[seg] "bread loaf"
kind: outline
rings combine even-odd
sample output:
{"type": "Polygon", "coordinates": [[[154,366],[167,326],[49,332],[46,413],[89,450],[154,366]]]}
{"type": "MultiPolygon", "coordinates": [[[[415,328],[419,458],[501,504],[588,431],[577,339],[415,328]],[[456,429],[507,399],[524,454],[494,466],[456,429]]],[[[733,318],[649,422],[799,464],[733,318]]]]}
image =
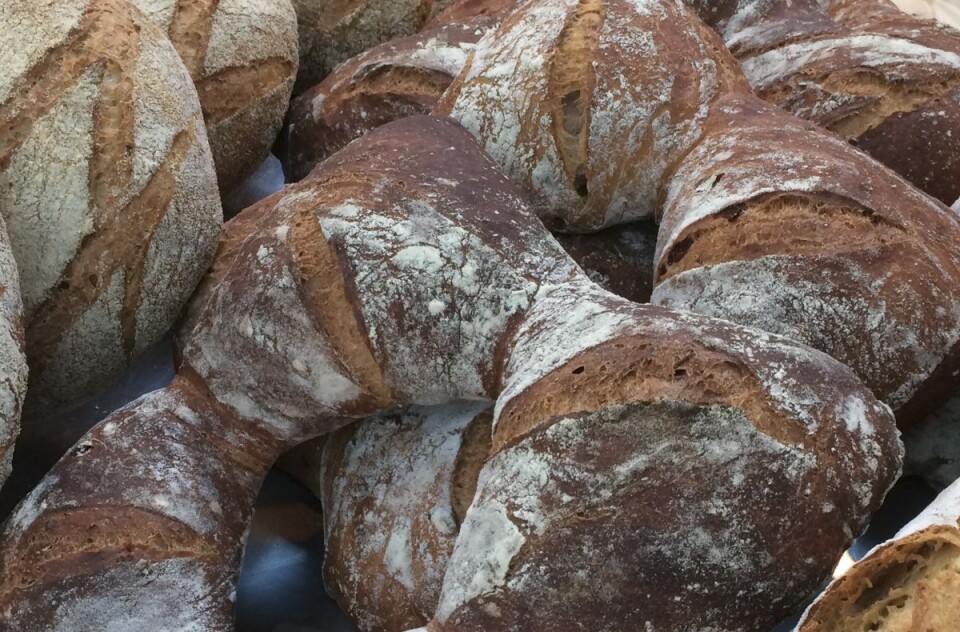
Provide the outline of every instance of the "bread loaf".
{"type": "Polygon", "coordinates": [[[20,426],[20,415],[27,388],[27,367],[24,349],[23,308],[16,265],[2,220],[0,218],[0,381],[3,385],[0,395],[0,487],[11,473],[14,445],[20,426]]]}
{"type": "Polygon", "coordinates": [[[196,0],[189,2],[174,0],[133,0],[135,4],[165,30],[185,63],[198,90],[221,192],[225,196],[249,177],[266,158],[283,122],[296,74],[298,61],[296,16],[289,0],[196,0]]]}
{"type": "Polygon", "coordinates": [[[610,225],[654,217],[660,201],[661,188],[676,164],[697,144],[712,103],[723,94],[750,90],[734,59],[724,52],[719,40],[677,2],[647,3],[642,6],[622,0],[546,0],[522,5],[504,23],[481,40],[464,69],[441,100],[435,112],[454,118],[481,140],[481,144],[523,192],[549,229],[588,233],[610,225]]]}
{"type": "Polygon", "coordinates": [[[450,24],[384,43],[347,61],[320,83],[295,99],[291,106],[283,163],[288,179],[295,181],[302,179],[320,162],[356,138],[390,121],[407,116],[429,113],[455,76],[460,72],[470,51],[483,33],[498,22],[495,17],[483,17],[464,23],[450,24]]]}
{"type": "Polygon", "coordinates": [[[401,404],[442,404],[458,399],[495,400],[491,459],[480,474],[478,495],[467,512],[446,574],[434,626],[527,629],[533,612],[548,618],[553,629],[574,619],[586,629],[654,627],[756,627],[777,619],[822,581],[897,476],[901,450],[891,414],[847,368],[820,352],[722,321],[632,303],[599,289],[569,260],[466,131],[447,119],[410,117],[373,131],[327,160],[308,178],[239,218],[249,237],[228,231],[212,274],[197,298],[183,338],[181,375],[174,385],[127,410],[127,425],[108,421],[57,466],[9,522],[0,542],[0,577],[19,578],[0,589],[0,615],[7,627],[32,629],[81,621],[96,630],[121,613],[159,613],[157,629],[196,619],[207,630],[227,630],[245,523],[265,465],[297,443],[401,404]],[[678,533],[690,533],[691,546],[666,559],[660,553],[665,537],[676,543],[678,533]],[[80,541],[50,546],[58,519],[80,541]],[[149,529],[132,519],[149,506],[149,529]],[[589,534],[601,524],[605,546],[589,534]],[[712,497],[714,514],[704,514],[702,502],[712,497]],[[88,541],[91,524],[107,532],[88,541]],[[575,586],[560,597],[549,586],[575,586]],[[174,482],[193,492],[174,495],[174,482]],[[766,492],[749,496],[761,481],[766,492]]]}
{"type": "Polygon", "coordinates": [[[825,0],[836,20],[822,11],[816,0],[775,0],[758,4],[750,0],[689,0],[718,31],[743,64],[746,75],[760,96],[837,133],[905,177],[915,185],[949,205],[960,196],[960,160],[953,149],[952,135],[960,134],[960,33],[946,26],[908,16],[885,0],[825,0]]]}
{"type": "Polygon", "coordinates": [[[667,193],[658,243],[653,302],[750,324],[821,349],[854,369],[878,397],[892,406],[905,427],[920,420],[952,395],[960,332],[960,304],[953,289],[960,278],[957,216],[886,171],[836,137],[811,131],[809,124],[782,116],[780,111],[754,101],[725,104],[708,125],[703,140],[679,168],[667,193]]]}
{"type": "Polygon", "coordinates": [[[320,82],[341,63],[369,49],[394,38],[412,35],[422,27],[430,16],[452,3],[447,0],[341,0],[337,2],[326,2],[322,0],[292,0],[299,23],[300,66],[295,90],[298,94],[320,82]]]}
{"type": "Polygon", "coordinates": [[[797,632],[851,632],[865,630],[880,632],[899,632],[909,630],[947,631],[956,629],[960,622],[960,602],[956,598],[960,588],[960,480],[947,489],[917,517],[901,529],[892,539],[876,548],[833,583],[808,610],[797,628],[797,632]]]}
{"type": "Polygon", "coordinates": [[[334,433],[325,450],[322,472],[318,472],[322,481],[326,552],[324,560],[324,576],[327,589],[359,631],[401,631],[427,623],[434,614],[448,560],[463,516],[472,499],[477,475],[489,448],[492,416],[487,402],[456,402],[434,407],[411,407],[370,418],[334,433]]]}
{"type": "Polygon", "coordinates": [[[5,130],[0,148],[0,204],[19,272],[26,319],[26,337],[30,370],[30,403],[36,411],[72,404],[101,388],[122,371],[132,358],[163,336],[211,261],[222,219],[214,171],[196,92],[173,47],[160,31],[128,3],[121,0],[1,0],[0,9],[0,47],[12,53],[0,69],[0,119],[5,130]]]}
{"type": "Polygon", "coordinates": [[[960,281],[960,225],[956,216],[842,141],[760,102],[750,92],[731,55],[680,2],[664,2],[642,7],[618,0],[574,4],[563,0],[544,0],[523,6],[481,40],[466,67],[436,108],[462,122],[525,192],[547,224],[563,230],[584,231],[657,213],[661,217],[654,301],[766,328],[831,353],[848,365],[909,424],[940,405],[950,394],[949,376],[960,361],[960,304],[951,289],[960,281]],[[624,67],[622,59],[640,60],[624,67]]]}

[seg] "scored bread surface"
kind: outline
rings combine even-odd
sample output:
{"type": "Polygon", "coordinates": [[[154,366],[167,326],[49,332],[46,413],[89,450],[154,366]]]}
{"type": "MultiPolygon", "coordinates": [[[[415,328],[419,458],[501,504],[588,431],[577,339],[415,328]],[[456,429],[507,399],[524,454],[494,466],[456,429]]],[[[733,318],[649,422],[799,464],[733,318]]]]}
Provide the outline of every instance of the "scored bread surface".
{"type": "Polygon", "coordinates": [[[283,121],[296,73],[298,61],[296,16],[289,0],[199,0],[192,2],[179,2],[175,0],[134,0],[135,4],[165,30],[184,62],[197,88],[207,128],[221,192],[226,195],[253,174],[267,156],[283,121]]]}
{"type": "Polygon", "coordinates": [[[45,2],[1,2],[0,20],[17,26],[0,33],[6,49],[16,51],[0,73],[0,118],[9,130],[0,147],[0,204],[20,273],[31,374],[31,400],[41,408],[63,406],[100,389],[126,367],[130,359],[158,340],[167,330],[211,260],[222,219],[216,181],[196,92],[169,41],[133,7],[119,0],[45,2]]]}

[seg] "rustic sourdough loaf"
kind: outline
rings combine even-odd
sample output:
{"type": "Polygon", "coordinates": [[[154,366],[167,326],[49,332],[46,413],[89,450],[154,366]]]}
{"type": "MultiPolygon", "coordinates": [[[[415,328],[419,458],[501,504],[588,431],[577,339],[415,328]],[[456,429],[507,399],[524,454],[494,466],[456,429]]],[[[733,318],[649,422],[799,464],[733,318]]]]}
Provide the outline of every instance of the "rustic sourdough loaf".
{"type": "Polygon", "coordinates": [[[187,67],[198,91],[221,191],[224,196],[253,174],[267,156],[282,125],[297,71],[298,53],[296,16],[289,0],[133,0],[135,4],[165,30],[187,67]]]}
{"type": "Polygon", "coordinates": [[[808,610],[797,628],[797,632],[910,632],[915,631],[946,632],[960,627],[960,601],[956,598],[960,590],[960,479],[939,495],[935,501],[887,542],[877,547],[830,586],[808,610]]]}
{"type": "Polygon", "coordinates": [[[653,301],[765,328],[828,352],[850,367],[910,425],[951,395],[950,375],[960,368],[960,297],[952,290],[960,284],[960,218],[837,137],[771,107],[752,95],[739,67],[717,37],[680,2],[631,3],[625,0],[543,0],[522,6],[478,42],[465,67],[435,109],[463,123],[520,187],[549,227],[580,232],[655,215],[661,220],[653,301]]]}
{"type": "Polygon", "coordinates": [[[952,137],[960,133],[960,32],[932,21],[912,18],[885,0],[821,0],[831,15],[822,9],[817,0],[688,0],[705,20],[718,31],[741,62],[748,78],[761,97],[831,130],[904,176],[910,182],[949,205],[960,196],[960,160],[953,148],[952,137]]]}
{"type": "Polygon", "coordinates": [[[0,46],[10,54],[0,70],[0,123],[6,131],[0,142],[0,205],[18,266],[26,320],[26,340],[31,373],[29,402],[36,411],[71,404],[103,387],[126,367],[131,359],[166,333],[212,259],[222,219],[215,175],[196,91],[168,38],[128,2],[117,0],[1,0],[0,9],[0,46]]]}
{"type": "Polygon", "coordinates": [[[0,487],[11,473],[14,444],[19,432],[21,411],[27,388],[27,367],[24,349],[23,308],[16,265],[2,219],[0,219],[0,382],[4,386],[0,391],[0,487]]]}
{"type": "Polygon", "coordinates": [[[311,176],[238,218],[252,230],[245,240],[229,232],[183,332],[181,373],[172,387],[147,396],[95,428],[18,508],[0,537],[0,618],[12,629],[100,629],[116,618],[147,629],[177,628],[194,621],[203,630],[230,630],[233,589],[251,508],[268,463],[297,443],[401,404],[441,404],[460,399],[495,401],[490,452],[451,555],[433,624],[439,629],[531,629],[531,616],[551,630],[575,621],[592,630],[683,627],[760,628],[778,619],[824,579],[898,474],[901,450],[892,416],[845,366],[810,348],[730,323],[627,301],[598,288],[567,257],[468,133],[449,120],[413,116],[373,131],[324,162],[311,176]]]}

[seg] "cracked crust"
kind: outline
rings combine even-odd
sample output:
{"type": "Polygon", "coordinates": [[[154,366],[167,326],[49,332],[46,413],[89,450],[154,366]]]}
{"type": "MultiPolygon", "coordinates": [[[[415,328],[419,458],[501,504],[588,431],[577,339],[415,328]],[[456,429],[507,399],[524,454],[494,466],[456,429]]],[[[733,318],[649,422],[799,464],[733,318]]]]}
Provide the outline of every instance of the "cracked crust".
{"type": "Polygon", "coordinates": [[[686,0],[720,35],[744,66],[744,71],[759,96],[842,136],[946,205],[960,197],[960,163],[948,139],[960,132],[960,33],[947,27],[906,15],[886,0],[774,0],[763,3],[750,0],[686,0]]]}
{"type": "Polygon", "coordinates": [[[676,164],[698,142],[703,124],[715,100],[724,93],[748,90],[746,81],[718,38],[676,2],[634,4],[617,0],[577,3],[566,0],[523,4],[479,42],[466,67],[441,100],[435,113],[451,116],[470,131],[516,183],[551,230],[589,233],[604,227],[653,217],[659,204],[661,188],[676,164]]]}
{"type": "Polygon", "coordinates": [[[960,622],[960,609],[956,597],[960,582],[960,481],[948,488],[928,507],[889,541],[877,547],[832,584],[809,608],[797,628],[797,632],[852,632],[862,630],[874,630],[878,632],[908,632],[916,630],[953,630],[960,622]]]}

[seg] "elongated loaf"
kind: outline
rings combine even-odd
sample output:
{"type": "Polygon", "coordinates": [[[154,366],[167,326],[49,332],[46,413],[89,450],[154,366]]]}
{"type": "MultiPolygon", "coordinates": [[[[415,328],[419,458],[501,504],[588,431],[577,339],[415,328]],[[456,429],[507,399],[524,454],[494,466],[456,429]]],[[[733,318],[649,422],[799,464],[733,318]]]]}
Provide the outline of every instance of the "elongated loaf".
{"type": "Polygon", "coordinates": [[[386,123],[407,116],[429,113],[455,76],[459,73],[477,40],[498,21],[495,17],[483,17],[464,23],[450,24],[384,43],[353,58],[341,65],[320,83],[298,97],[292,102],[283,161],[287,178],[294,181],[302,179],[321,161],[361,135],[386,123]]]}
{"type": "Polygon", "coordinates": [[[522,6],[479,42],[467,65],[438,104],[437,112],[458,119],[517,183],[549,227],[582,232],[655,214],[660,220],[654,302],[759,326],[828,352],[851,367],[879,397],[893,405],[907,426],[938,406],[951,394],[950,376],[960,361],[960,303],[953,289],[960,281],[960,224],[956,215],[833,135],[787,115],[757,99],[722,43],[682,3],[669,1],[640,6],[623,0],[544,0],[522,6]]]}
{"type": "Polygon", "coordinates": [[[939,495],[935,501],[887,542],[874,549],[844,575],[832,583],[823,594],[808,610],[797,628],[797,632],[851,632],[865,630],[880,632],[898,632],[910,630],[944,631],[957,629],[960,624],[960,602],[956,597],[960,589],[960,480],[939,495]]]}
{"type": "Polygon", "coordinates": [[[412,117],[380,127],[327,160],[307,179],[240,216],[241,231],[228,232],[212,274],[197,297],[183,337],[181,373],[174,385],[102,424],[51,472],[5,527],[0,548],[0,615],[8,628],[37,630],[82,621],[95,630],[120,615],[155,618],[154,630],[196,619],[206,631],[230,629],[230,589],[235,582],[247,518],[265,466],[296,443],[401,404],[441,404],[460,399],[495,401],[491,454],[453,550],[434,621],[438,628],[528,629],[533,612],[554,628],[573,620],[592,630],[656,627],[759,627],[776,620],[823,580],[898,474],[901,450],[892,416],[845,366],[810,348],[718,320],[632,303],[598,288],[571,262],[467,132],[448,119],[412,117]],[[50,546],[68,516],[79,521],[65,526],[75,545],[50,546]],[[691,545],[662,556],[664,537],[674,542],[686,532],[691,545]],[[149,529],[130,518],[144,510],[149,529]],[[714,499],[715,513],[703,514],[705,499],[714,499]],[[561,596],[549,586],[575,586],[561,596]],[[176,483],[193,492],[173,494],[176,483]]]}
{"type": "Polygon", "coordinates": [[[949,205],[960,196],[960,160],[954,151],[952,138],[960,132],[960,33],[949,27],[906,15],[886,0],[776,0],[760,3],[749,0],[688,0],[709,23],[718,30],[743,65],[747,77],[760,96],[834,132],[898,172],[915,185],[949,205]]]}
{"type": "Polygon", "coordinates": [[[290,0],[196,0],[188,3],[175,0],[133,0],[135,4],[165,30],[184,62],[198,90],[221,192],[225,196],[255,172],[267,156],[282,125],[297,71],[298,59],[297,20],[290,0]]]}
{"type": "Polygon", "coordinates": [[[222,214],[210,152],[196,91],[175,50],[161,31],[127,2],[119,0],[1,0],[0,11],[0,46],[11,54],[0,70],[0,124],[6,132],[0,139],[0,203],[19,273],[26,320],[26,339],[31,373],[29,402],[36,411],[73,404],[103,387],[126,367],[132,358],[164,336],[213,257],[222,214]]]}

